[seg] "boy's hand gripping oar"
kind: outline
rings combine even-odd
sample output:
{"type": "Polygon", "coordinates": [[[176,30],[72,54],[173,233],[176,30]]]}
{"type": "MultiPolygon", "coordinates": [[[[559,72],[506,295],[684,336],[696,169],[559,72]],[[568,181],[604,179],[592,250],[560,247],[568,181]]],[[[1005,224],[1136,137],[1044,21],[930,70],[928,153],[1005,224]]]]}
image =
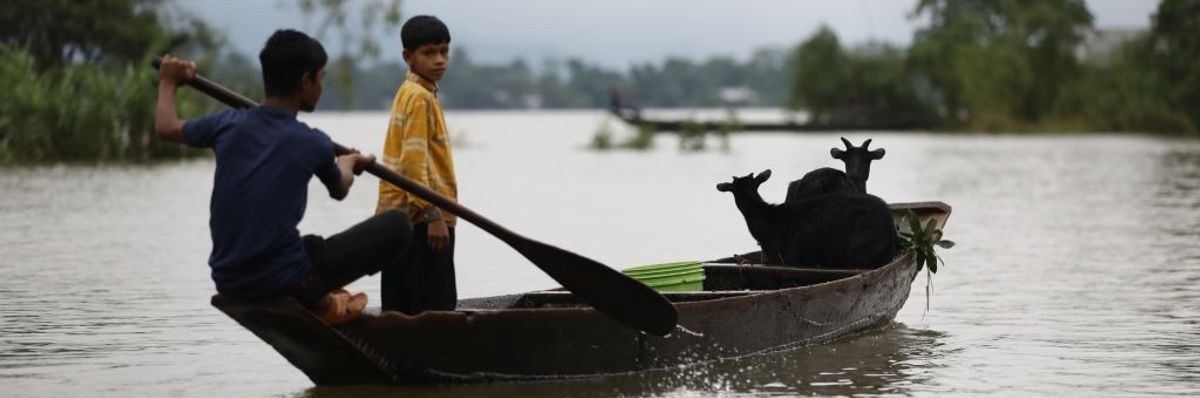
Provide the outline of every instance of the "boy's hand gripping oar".
{"type": "MultiPolygon", "coordinates": [[[[593,260],[559,248],[524,237],[425,187],[377,163],[373,163],[365,169],[369,173],[468,221],[505,242],[532,262],[564,287],[601,312],[625,324],[646,332],[662,336],[671,332],[675,327],[678,315],[676,310],[664,297],[645,285],[613,269],[593,260]]],[[[256,102],[198,75],[186,84],[234,108],[248,108],[257,106],[256,102]]],[[[349,153],[349,149],[334,142],[335,151],[338,155],[349,153]]],[[[162,59],[157,57],[151,62],[155,68],[159,68],[162,59]]]]}

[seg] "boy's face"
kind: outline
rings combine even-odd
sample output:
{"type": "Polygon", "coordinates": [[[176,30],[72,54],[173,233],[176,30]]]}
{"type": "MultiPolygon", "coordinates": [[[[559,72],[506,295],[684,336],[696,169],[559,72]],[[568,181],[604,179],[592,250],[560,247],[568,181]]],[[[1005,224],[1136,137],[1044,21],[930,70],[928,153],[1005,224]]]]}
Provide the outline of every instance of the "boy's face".
{"type": "Polygon", "coordinates": [[[313,112],[316,107],[323,92],[323,81],[326,75],[326,70],[322,68],[317,71],[315,78],[307,74],[301,78],[301,86],[299,91],[300,103],[300,110],[306,112],[313,112]]]}
{"type": "Polygon", "coordinates": [[[413,72],[425,78],[434,82],[440,81],[448,67],[449,63],[449,42],[438,43],[421,45],[414,50],[403,50],[403,58],[413,72]]]}

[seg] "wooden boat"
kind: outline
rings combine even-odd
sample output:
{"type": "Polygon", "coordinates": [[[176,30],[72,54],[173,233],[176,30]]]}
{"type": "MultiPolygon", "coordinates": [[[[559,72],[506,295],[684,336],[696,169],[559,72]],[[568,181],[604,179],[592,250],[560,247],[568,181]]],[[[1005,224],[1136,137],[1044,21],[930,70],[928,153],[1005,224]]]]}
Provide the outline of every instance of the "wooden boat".
{"type": "MultiPolygon", "coordinates": [[[[854,122],[798,123],[791,121],[769,122],[738,122],[734,131],[739,132],[812,132],[849,131],[899,131],[925,129],[930,128],[908,120],[897,120],[888,122],[858,123],[854,122]]],[[[685,129],[687,121],[644,118],[638,112],[618,111],[612,111],[614,116],[632,126],[640,128],[644,127],[656,132],[679,132],[685,129]]],[[[695,122],[702,131],[721,131],[724,122],[716,121],[699,121],[695,122]]]]}
{"type": "MultiPolygon", "coordinates": [[[[455,383],[581,377],[659,369],[789,349],[826,342],[890,323],[904,304],[919,268],[913,252],[907,250],[891,263],[875,269],[820,269],[743,264],[753,253],[705,262],[704,291],[664,293],[680,313],[677,330],[663,337],[646,334],[621,325],[575,299],[569,292],[554,290],[459,300],[459,310],[426,312],[414,317],[396,313],[371,312],[349,323],[330,328],[289,297],[269,302],[239,302],[215,295],[211,303],[268,343],[318,385],[455,383]]],[[[902,212],[911,208],[924,220],[935,219],[941,229],[950,214],[950,206],[939,202],[892,204],[898,221],[902,212]]],[[[905,230],[907,223],[897,222],[905,230]]]]}
{"type": "MultiPolygon", "coordinates": [[[[843,116],[831,121],[798,123],[794,121],[786,120],[771,122],[738,122],[733,129],[737,132],[818,132],[841,131],[895,131],[925,129],[929,127],[906,115],[875,115],[871,117],[851,117],[848,111],[843,116]]],[[[646,128],[655,132],[680,132],[688,128],[688,123],[695,123],[702,131],[721,131],[727,122],[715,121],[690,121],[646,118],[639,108],[626,105],[618,94],[610,93],[610,113],[627,124],[639,128],[646,128]]]]}

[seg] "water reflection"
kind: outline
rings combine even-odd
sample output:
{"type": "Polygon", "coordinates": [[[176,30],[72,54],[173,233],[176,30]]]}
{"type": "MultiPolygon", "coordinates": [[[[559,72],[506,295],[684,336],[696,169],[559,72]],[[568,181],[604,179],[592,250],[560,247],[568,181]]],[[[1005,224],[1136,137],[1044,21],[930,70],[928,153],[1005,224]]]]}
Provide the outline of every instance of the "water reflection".
{"type": "Polygon", "coordinates": [[[767,354],[690,366],[684,368],[587,379],[420,387],[401,386],[397,387],[317,387],[306,391],[299,396],[310,398],[393,396],[418,397],[504,396],[521,397],[580,397],[707,396],[846,395],[863,396],[910,395],[912,386],[926,384],[931,376],[929,370],[940,365],[942,356],[951,355],[956,351],[942,348],[939,339],[945,336],[936,331],[913,329],[897,322],[887,327],[830,344],[807,347],[780,353],[767,354]]]}

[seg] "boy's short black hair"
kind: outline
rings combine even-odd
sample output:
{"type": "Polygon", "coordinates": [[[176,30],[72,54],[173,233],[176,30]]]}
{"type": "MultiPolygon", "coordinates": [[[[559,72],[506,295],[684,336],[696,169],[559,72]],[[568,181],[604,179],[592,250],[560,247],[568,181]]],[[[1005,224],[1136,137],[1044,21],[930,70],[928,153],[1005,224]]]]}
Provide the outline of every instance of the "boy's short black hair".
{"type": "Polygon", "coordinates": [[[450,43],[451,37],[448,28],[441,20],[433,16],[425,15],[419,15],[411,18],[405,22],[401,29],[401,34],[402,44],[405,50],[414,50],[423,45],[430,44],[450,43]]]}
{"type": "Polygon", "coordinates": [[[306,73],[310,74],[310,78],[315,80],[319,71],[327,64],[328,56],[320,42],[299,31],[288,29],[282,29],[274,32],[268,40],[259,55],[262,70],[262,74],[266,97],[286,97],[294,94],[299,87],[299,81],[306,73]]]}

